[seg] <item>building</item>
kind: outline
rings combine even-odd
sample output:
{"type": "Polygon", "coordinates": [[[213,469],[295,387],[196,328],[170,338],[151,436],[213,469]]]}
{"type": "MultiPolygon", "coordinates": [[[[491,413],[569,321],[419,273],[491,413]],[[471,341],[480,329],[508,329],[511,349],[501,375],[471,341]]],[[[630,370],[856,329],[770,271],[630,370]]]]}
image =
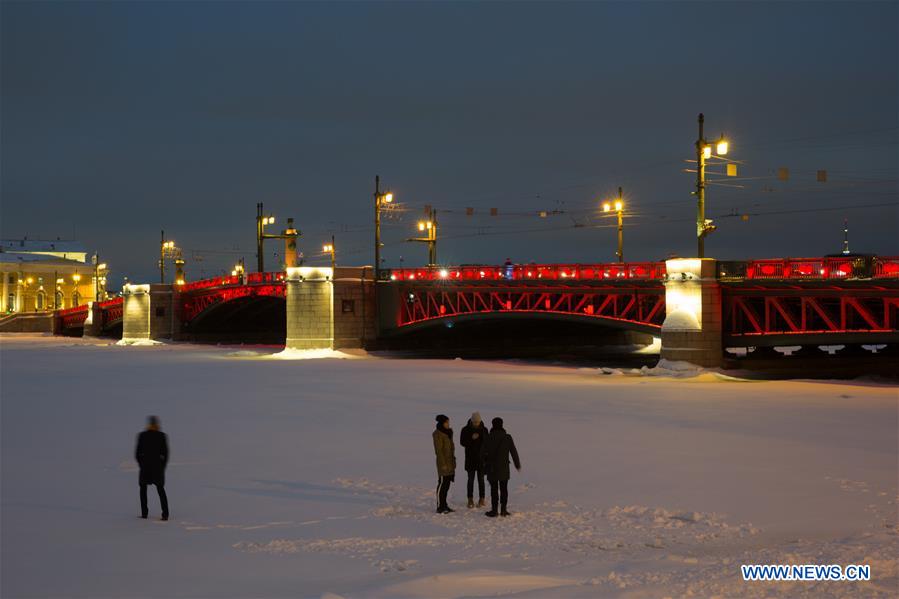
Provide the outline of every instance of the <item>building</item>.
{"type": "Polygon", "coordinates": [[[96,298],[106,299],[106,279],[108,271],[105,264],[95,265],[89,262],[87,250],[78,242],[66,240],[0,240],[0,274],[2,278],[2,293],[0,297],[0,313],[47,311],[78,306],[96,298]]]}

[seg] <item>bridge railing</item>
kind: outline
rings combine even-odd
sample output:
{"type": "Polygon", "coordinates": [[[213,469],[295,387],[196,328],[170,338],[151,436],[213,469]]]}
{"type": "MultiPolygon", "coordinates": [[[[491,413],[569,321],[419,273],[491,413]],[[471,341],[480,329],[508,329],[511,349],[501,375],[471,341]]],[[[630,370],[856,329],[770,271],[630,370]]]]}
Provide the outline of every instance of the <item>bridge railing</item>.
{"type": "Polygon", "coordinates": [[[642,262],[636,263],[580,264],[540,264],[518,265],[471,265],[387,270],[384,275],[389,281],[437,281],[460,282],[487,281],[536,281],[573,279],[578,280],[659,280],[663,279],[666,271],[664,262],[642,262]]]}
{"type": "Polygon", "coordinates": [[[766,259],[745,261],[719,261],[719,279],[726,280],[835,280],[881,278],[899,278],[899,257],[849,256],[838,256],[836,257],[807,258],[766,259]]]}
{"type": "Polygon", "coordinates": [[[286,278],[285,272],[265,272],[263,273],[248,273],[243,276],[243,281],[241,275],[230,275],[201,280],[187,283],[180,287],[181,292],[193,291],[210,288],[247,284],[251,285],[258,284],[275,284],[283,282],[286,278]]]}

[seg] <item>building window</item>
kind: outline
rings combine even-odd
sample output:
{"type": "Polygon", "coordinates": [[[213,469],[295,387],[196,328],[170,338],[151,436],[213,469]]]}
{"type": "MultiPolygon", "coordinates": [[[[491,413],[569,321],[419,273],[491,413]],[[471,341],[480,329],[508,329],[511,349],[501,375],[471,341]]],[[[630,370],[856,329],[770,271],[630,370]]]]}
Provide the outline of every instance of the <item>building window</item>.
{"type": "Polygon", "coordinates": [[[63,291],[57,290],[55,294],[55,302],[54,309],[63,309],[64,298],[63,291]]]}
{"type": "Polygon", "coordinates": [[[7,300],[7,310],[11,312],[16,311],[16,297],[15,293],[9,293],[7,300]]]}
{"type": "Polygon", "coordinates": [[[355,314],[355,301],[352,299],[342,299],[342,313],[350,313],[355,314]]]}
{"type": "Polygon", "coordinates": [[[36,304],[36,310],[45,310],[45,294],[42,290],[37,293],[36,304]]]}
{"type": "Polygon", "coordinates": [[[8,284],[13,285],[17,284],[17,278],[15,274],[11,272],[8,276],[8,284]]]}
{"type": "Polygon", "coordinates": [[[72,306],[75,307],[79,306],[81,298],[80,293],[76,290],[72,295],[72,306]]]}

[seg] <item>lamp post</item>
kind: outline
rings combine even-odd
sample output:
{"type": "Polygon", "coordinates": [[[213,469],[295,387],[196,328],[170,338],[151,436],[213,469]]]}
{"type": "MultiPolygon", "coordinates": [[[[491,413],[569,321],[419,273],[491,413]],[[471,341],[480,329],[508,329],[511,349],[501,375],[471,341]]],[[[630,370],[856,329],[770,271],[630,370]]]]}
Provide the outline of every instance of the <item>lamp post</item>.
{"type": "Polygon", "coordinates": [[[161,231],[160,246],[160,257],[159,261],[160,275],[160,283],[165,283],[165,259],[168,257],[174,257],[176,249],[175,246],[175,242],[170,240],[166,241],[165,238],[164,231],[161,231]]]}
{"type": "Polygon", "coordinates": [[[380,250],[382,245],[380,238],[381,211],[383,206],[392,203],[394,198],[393,193],[388,191],[383,194],[380,190],[380,183],[379,176],[375,176],[374,204],[375,210],[375,281],[380,280],[380,250]]]}
{"type": "Polygon", "coordinates": [[[275,224],[275,217],[272,215],[263,215],[263,203],[257,203],[256,227],[257,245],[257,269],[260,273],[265,272],[264,267],[264,241],[267,239],[282,239],[286,241],[286,247],[285,256],[286,266],[294,266],[296,251],[296,238],[301,235],[300,231],[294,228],[293,223],[293,218],[287,218],[287,228],[279,234],[270,234],[265,232],[265,226],[275,224]]]}
{"type": "Polygon", "coordinates": [[[331,265],[332,273],[332,278],[334,275],[334,270],[336,266],[336,256],[335,239],[333,235],[331,237],[331,243],[323,245],[323,252],[330,254],[331,265]]]}
{"type": "Polygon", "coordinates": [[[612,202],[605,202],[603,205],[603,212],[610,212],[614,208],[617,214],[617,250],[616,254],[618,263],[623,262],[623,195],[622,197],[623,191],[621,187],[618,188],[618,197],[612,202]]]}
{"type": "MultiPolygon", "coordinates": [[[[697,141],[695,142],[697,159],[697,180],[695,193],[697,197],[697,218],[696,227],[698,246],[698,258],[705,258],[704,245],[704,240],[706,236],[717,228],[710,219],[705,219],[705,173],[706,161],[713,156],[712,146],[704,137],[704,116],[701,112],[698,116],[698,125],[699,133],[697,141]]],[[[726,155],[728,151],[728,143],[722,135],[716,145],[716,156],[726,155]]]]}
{"type": "Polygon", "coordinates": [[[428,244],[428,266],[435,266],[437,263],[437,213],[436,209],[431,209],[428,221],[419,221],[417,225],[419,231],[426,235],[422,237],[411,238],[410,241],[420,242],[428,244]]]}

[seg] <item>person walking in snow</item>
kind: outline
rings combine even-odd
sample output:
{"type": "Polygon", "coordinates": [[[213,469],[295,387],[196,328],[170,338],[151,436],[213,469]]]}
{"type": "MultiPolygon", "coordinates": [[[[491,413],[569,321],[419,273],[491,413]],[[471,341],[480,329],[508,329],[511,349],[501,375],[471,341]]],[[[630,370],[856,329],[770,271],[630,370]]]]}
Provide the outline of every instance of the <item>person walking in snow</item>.
{"type": "Polygon", "coordinates": [[[481,454],[482,445],[488,433],[487,427],[483,423],[479,412],[474,412],[467,424],[460,432],[460,443],[465,449],[465,469],[467,473],[467,488],[468,508],[475,507],[473,496],[475,478],[477,479],[479,495],[478,507],[485,507],[485,494],[484,467],[481,454]]]}
{"type": "Polygon", "coordinates": [[[162,520],[166,522],[169,518],[169,508],[166,493],[164,487],[164,475],[169,456],[167,437],[160,429],[159,419],[155,416],[149,416],[147,428],[138,435],[135,457],[140,467],[139,477],[141,516],[145,520],[148,516],[147,485],[155,485],[158,493],[162,512],[162,520]]]}
{"type": "Polygon", "coordinates": [[[486,473],[491,487],[491,510],[484,515],[489,517],[506,516],[510,515],[507,509],[508,497],[508,482],[510,478],[509,457],[513,460],[516,470],[520,471],[521,467],[519,456],[512,437],[505,431],[502,418],[497,417],[492,419],[492,426],[489,434],[482,448],[486,473]],[[501,507],[500,513],[497,508],[501,507]]]}
{"type": "Polygon", "coordinates": [[[447,496],[450,485],[454,480],[456,462],[452,437],[453,432],[451,428],[449,418],[445,415],[441,414],[436,416],[436,430],[432,433],[438,475],[437,494],[437,513],[441,514],[455,511],[447,506],[447,496]]]}

